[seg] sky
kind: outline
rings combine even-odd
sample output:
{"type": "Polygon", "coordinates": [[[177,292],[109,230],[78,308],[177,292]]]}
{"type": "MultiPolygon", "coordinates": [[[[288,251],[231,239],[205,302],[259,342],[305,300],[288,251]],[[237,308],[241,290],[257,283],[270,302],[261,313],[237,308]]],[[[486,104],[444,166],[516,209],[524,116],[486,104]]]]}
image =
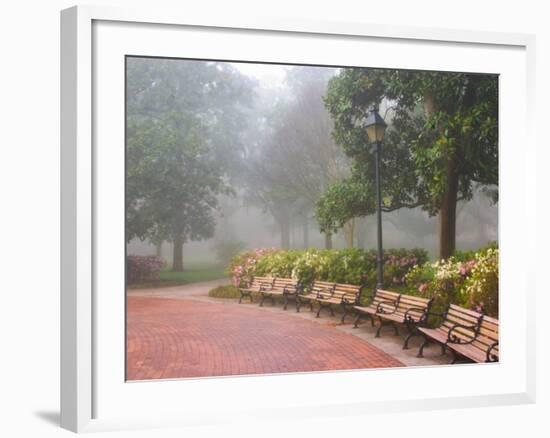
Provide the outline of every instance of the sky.
{"type": "Polygon", "coordinates": [[[269,88],[276,87],[280,87],[284,86],[284,81],[286,72],[291,66],[272,64],[250,63],[229,63],[234,67],[244,74],[248,76],[256,78],[263,85],[269,88]]]}

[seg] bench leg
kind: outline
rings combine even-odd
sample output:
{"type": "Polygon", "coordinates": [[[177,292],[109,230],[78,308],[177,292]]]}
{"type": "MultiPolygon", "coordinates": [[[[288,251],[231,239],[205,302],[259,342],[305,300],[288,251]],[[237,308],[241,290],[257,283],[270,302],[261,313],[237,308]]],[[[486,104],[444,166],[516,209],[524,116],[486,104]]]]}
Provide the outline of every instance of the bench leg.
{"type": "Polygon", "coordinates": [[[283,310],[287,310],[288,300],[288,296],[289,295],[285,294],[282,296],[284,297],[284,301],[283,310]]]}
{"type": "Polygon", "coordinates": [[[356,328],[358,327],[359,323],[360,322],[362,318],[362,314],[359,312],[357,312],[357,316],[354,322],[354,323],[353,327],[356,328]]]}
{"type": "Polygon", "coordinates": [[[238,303],[241,304],[242,300],[245,296],[248,296],[250,300],[251,303],[252,301],[252,297],[251,293],[243,293],[241,290],[241,295],[239,299],[238,303]]]}
{"type": "Polygon", "coordinates": [[[455,364],[457,362],[458,358],[456,352],[452,349],[450,349],[452,355],[452,359],[451,364],[455,364]]]}
{"type": "Polygon", "coordinates": [[[379,326],[376,332],[375,336],[376,338],[380,337],[380,334],[382,329],[384,325],[386,325],[383,320],[379,317],[378,316],[379,322],[379,326]]]}
{"type": "Polygon", "coordinates": [[[327,308],[330,310],[331,314],[331,316],[334,316],[334,311],[330,305],[322,305],[324,304],[320,302],[319,304],[319,308],[317,312],[316,317],[317,318],[319,317],[321,312],[323,308],[327,308]]]}
{"type": "Polygon", "coordinates": [[[298,313],[300,312],[300,308],[302,303],[301,298],[300,300],[299,296],[296,296],[296,303],[295,301],[296,307],[296,312],[298,313]]]}
{"type": "Polygon", "coordinates": [[[382,331],[383,326],[391,325],[394,329],[395,335],[398,336],[399,334],[398,328],[394,321],[384,321],[382,318],[378,317],[380,323],[377,331],[375,337],[380,337],[381,329],[382,331]]]}
{"type": "Polygon", "coordinates": [[[345,318],[348,312],[348,307],[344,304],[342,304],[343,310],[343,314],[341,319],[341,323],[344,324],[345,322],[345,318]]]}
{"type": "Polygon", "coordinates": [[[412,332],[410,332],[408,336],[406,338],[404,344],[402,348],[405,350],[407,350],[409,347],[409,345],[408,345],[411,338],[415,336],[419,336],[416,333],[412,332]]]}
{"type": "Polygon", "coordinates": [[[430,340],[426,337],[424,337],[424,341],[419,350],[417,357],[420,358],[424,357],[423,354],[424,349],[430,342],[430,340]]]}
{"type": "Polygon", "coordinates": [[[380,337],[380,336],[381,328],[382,330],[384,324],[383,324],[382,320],[380,320],[380,324],[376,332],[375,336],[376,338],[380,337]]]}
{"type": "Polygon", "coordinates": [[[261,296],[261,298],[259,306],[262,307],[263,307],[263,304],[266,296],[264,296],[266,295],[262,293],[261,296]]]}
{"type": "Polygon", "coordinates": [[[321,303],[320,302],[319,308],[316,314],[316,318],[319,318],[321,311],[323,307],[321,303]]]}

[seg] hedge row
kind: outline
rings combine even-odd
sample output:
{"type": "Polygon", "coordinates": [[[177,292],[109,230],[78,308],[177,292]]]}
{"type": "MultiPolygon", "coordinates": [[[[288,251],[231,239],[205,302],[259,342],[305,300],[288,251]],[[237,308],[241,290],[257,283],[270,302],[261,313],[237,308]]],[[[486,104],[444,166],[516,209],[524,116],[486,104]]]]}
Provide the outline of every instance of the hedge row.
{"type": "Polygon", "coordinates": [[[442,305],[452,303],[483,312],[491,316],[498,317],[499,302],[498,298],[499,286],[499,249],[493,244],[468,254],[458,254],[445,260],[441,260],[417,266],[410,270],[406,276],[405,281],[408,292],[418,295],[433,298],[442,305]]]}
{"type": "MultiPolygon", "coordinates": [[[[498,318],[499,262],[498,246],[494,243],[477,251],[459,252],[449,259],[429,262],[427,252],[422,249],[389,249],[384,252],[384,286],[389,289],[424,297],[435,298],[437,309],[443,309],[449,302],[481,311],[498,318]]],[[[320,250],[316,249],[300,250],[256,249],[238,254],[231,261],[227,271],[235,286],[241,286],[249,282],[253,276],[269,276],[298,278],[306,288],[315,280],[364,285],[369,290],[374,290],[376,283],[376,252],[372,250],[351,249],[337,250],[320,250]]]]}
{"type": "MultiPolygon", "coordinates": [[[[354,284],[361,284],[374,289],[376,282],[376,251],[352,248],[340,250],[321,250],[317,249],[299,250],[257,249],[240,253],[232,259],[226,273],[231,276],[234,285],[239,286],[245,284],[251,280],[253,276],[272,276],[297,278],[306,286],[317,280],[354,284]]],[[[422,249],[389,249],[384,252],[384,284],[389,285],[402,286],[405,281],[405,276],[412,267],[426,262],[428,258],[427,252],[422,249]]]]}

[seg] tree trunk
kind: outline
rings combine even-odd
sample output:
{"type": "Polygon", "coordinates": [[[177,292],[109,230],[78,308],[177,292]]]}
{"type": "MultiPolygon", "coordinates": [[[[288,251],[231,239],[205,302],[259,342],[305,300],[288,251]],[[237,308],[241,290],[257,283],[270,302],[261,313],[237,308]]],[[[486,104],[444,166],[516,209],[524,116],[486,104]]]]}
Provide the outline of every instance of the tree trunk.
{"type": "Polygon", "coordinates": [[[325,233],[325,249],[332,249],[332,233],[327,233],[329,232],[325,233]]]}
{"type": "Polygon", "coordinates": [[[309,246],[309,229],[307,220],[306,220],[303,225],[303,245],[304,249],[307,249],[309,246]]]}
{"type": "Polygon", "coordinates": [[[155,245],[156,252],[156,256],[158,257],[162,257],[162,248],[163,242],[161,241],[155,245]]]}
{"type": "Polygon", "coordinates": [[[284,221],[280,223],[281,229],[281,248],[285,249],[289,249],[290,245],[290,224],[288,221],[284,221]]]}
{"type": "MultiPolygon", "coordinates": [[[[439,255],[440,259],[446,259],[453,255],[456,245],[456,208],[458,193],[458,179],[455,168],[456,164],[455,157],[449,157],[446,168],[446,187],[441,202],[441,206],[439,212],[439,255]]],[[[425,92],[424,99],[424,111],[427,116],[433,115],[436,110],[436,104],[435,97],[431,91],[425,92]]]]}
{"type": "Polygon", "coordinates": [[[441,207],[439,213],[439,258],[446,259],[453,255],[456,247],[456,210],[458,190],[458,179],[454,170],[454,160],[449,160],[447,167],[446,189],[442,199],[441,207]]]}
{"type": "Polygon", "coordinates": [[[344,224],[343,229],[344,235],[346,242],[347,247],[349,248],[353,248],[354,246],[354,237],[355,223],[355,219],[350,220],[344,224]]]}
{"type": "Polygon", "coordinates": [[[365,249],[367,245],[367,241],[366,237],[367,233],[367,226],[365,218],[357,218],[356,221],[356,231],[358,232],[353,233],[356,235],[357,247],[363,249],[365,249]]]}
{"type": "Polygon", "coordinates": [[[183,272],[183,246],[184,242],[182,237],[179,236],[174,239],[173,246],[173,262],[172,271],[177,272],[183,272]]]}

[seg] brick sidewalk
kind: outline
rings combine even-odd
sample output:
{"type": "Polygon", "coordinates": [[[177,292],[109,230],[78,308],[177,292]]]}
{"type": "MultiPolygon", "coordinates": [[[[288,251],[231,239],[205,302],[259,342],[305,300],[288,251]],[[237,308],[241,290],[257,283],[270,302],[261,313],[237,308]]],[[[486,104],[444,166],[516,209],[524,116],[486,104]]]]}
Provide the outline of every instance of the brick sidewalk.
{"type": "Polygon", "coordinates": [[[262,312],[259,308],[246,305],[229,305],[182,299],[168,299],[137,297],[128,297],[127,330],[127,380],[134,380],[292,372],[337,370],[403,366],[402,363],[365,341],[336,329],[330,323],[324,324],[292,316],[283,312],[262,312]]]}

